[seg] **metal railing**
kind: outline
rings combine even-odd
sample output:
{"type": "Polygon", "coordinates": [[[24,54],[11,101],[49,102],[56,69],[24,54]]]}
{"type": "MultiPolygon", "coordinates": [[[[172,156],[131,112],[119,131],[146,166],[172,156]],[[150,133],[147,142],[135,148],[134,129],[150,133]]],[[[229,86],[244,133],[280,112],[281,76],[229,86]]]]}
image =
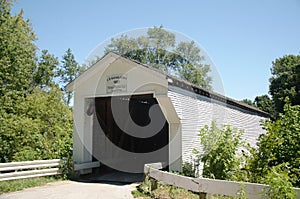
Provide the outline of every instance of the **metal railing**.
{"type": "Polygon", "coordinates": [[[56,175],[60,174],[60,166],[61,160],[59,159],[54,159],[50,160],[38,160],[30,161],[16,162],[4,163],[0,163],[0,181],[14,180],[19,179],[38,177],[45,176],[56,175]]]}

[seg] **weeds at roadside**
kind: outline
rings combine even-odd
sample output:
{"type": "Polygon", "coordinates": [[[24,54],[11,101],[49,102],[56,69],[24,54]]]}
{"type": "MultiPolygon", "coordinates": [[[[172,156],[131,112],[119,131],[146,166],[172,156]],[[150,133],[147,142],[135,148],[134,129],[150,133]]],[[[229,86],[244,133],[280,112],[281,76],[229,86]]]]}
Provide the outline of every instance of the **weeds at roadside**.
{"type": "Polygon", "coordinates": [[[40,177],[36,178],[32,178],[15,180],[7,181],[0,182],[0,194],[22,190],[26,188],[45,185],[50,182],[62,181],[61,180],[63,179],[60,177],[40,177]]]}

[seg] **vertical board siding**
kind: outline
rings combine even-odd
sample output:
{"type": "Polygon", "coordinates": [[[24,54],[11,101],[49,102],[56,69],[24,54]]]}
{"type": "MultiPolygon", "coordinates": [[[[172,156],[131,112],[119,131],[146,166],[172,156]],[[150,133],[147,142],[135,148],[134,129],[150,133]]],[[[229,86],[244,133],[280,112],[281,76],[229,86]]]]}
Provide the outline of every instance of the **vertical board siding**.
{"type": "Polygon", "coordinates": [[[261,120],[265,118],[260,116],[256,114],[244,111],[241,110],[203,96],[175,87],[169,87],[168,95],[170,98],[181,121],[182,129],[182,156],[184,162],[189,161],[193,155],[192,151],[195,147],[201,154],[202,150],[200,144],[199,130],[206,125],[210,125],[212,120],[216,120],[217,124],[230,124],[234,128],[236,128],[240,130],[244,130],[243,139],[247,141],[252,147],[256,146],[257,139],[260,134],[265,133],[261,126],[261,120]]]}

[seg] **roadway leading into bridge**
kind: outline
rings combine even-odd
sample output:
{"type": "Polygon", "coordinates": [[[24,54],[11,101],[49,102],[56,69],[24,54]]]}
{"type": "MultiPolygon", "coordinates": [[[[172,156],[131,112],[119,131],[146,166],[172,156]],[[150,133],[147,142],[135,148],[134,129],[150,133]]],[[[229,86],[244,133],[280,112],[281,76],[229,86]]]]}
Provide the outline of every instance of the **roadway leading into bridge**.
{"type": "Polygon", "coordinates": [[[130,199],[134,199],[130,192],[135,189],[138,184],[131,184],[109,183],[91,183],[71,181],[62,181],[60,182],[50,183],[44,186],[25,189],[25,190],[9,193],[0,195],[0,199],[86,199],[130,199]]]}

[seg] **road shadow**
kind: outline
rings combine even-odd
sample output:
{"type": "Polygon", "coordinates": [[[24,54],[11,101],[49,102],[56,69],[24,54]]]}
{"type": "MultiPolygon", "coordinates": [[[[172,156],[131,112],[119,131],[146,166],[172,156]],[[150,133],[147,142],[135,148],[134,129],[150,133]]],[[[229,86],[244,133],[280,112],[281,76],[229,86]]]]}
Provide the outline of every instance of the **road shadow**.
{"type": "Polygon", "coordinates": [[[135,183],[141,183],[143,180],[144,174],[142,173],[137,173],[139,174],[133,173],[129,173],[118,171],[111,171],[113,172],[101,173],[93,173],[84,175],[76,176],[72,176],[70,180],[75,181],[87,183],[98,183],[116,185],[125,185],[135,183]]]}

